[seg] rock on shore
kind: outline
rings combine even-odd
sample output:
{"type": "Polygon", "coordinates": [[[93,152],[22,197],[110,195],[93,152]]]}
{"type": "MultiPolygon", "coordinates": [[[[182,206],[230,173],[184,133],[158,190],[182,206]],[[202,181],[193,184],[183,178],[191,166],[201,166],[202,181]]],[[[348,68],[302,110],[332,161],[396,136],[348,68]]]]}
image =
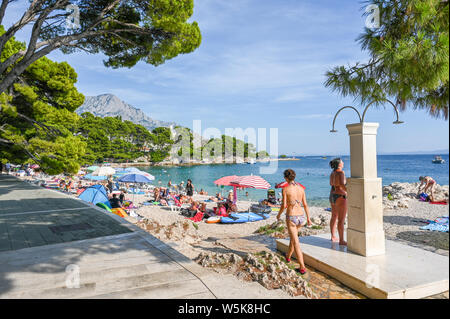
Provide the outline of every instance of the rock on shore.
{"type": "MultiPolygon", "coordinates": [[[[395,182],[387,186],[383,186],[382,190],[383,192],[383,203],[384,209],[404,209],[409,207],[409,201],[413,199],[417,201],[417,191],[420,183],[405,183],[395,182]],[[388,198],[389,193],[391,195],[391,199],[388,198]]],[[[449,198],[449,185],[443,185],[443,186],[436,184],[434,188],[434,197],[436,201],[444,200],[449,198]]]]}
{"type": "Polygon", "coordinates": [[[311,299],[317,299],[317,297],[308,285],[307,281],[290,268],[274,253],[265,251],[255,254],[246,254],[244,258],[232,253],[209,253],[203,252],[198,255],[195,261],[204,267],[208,267],[216,269],[221,269],[222,271],[234,273],[240,279],[246,281],[256,281],[264,287],[268,289],[280,289],[292,296],[303,295],[311,299]]]}

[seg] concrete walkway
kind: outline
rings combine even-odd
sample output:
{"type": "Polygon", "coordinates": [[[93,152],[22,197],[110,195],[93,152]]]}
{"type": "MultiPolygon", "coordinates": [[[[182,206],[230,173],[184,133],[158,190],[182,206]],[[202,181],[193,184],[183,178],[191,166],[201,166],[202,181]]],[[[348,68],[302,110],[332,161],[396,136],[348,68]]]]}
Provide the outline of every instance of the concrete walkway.
{"type": "Polygon", "coordinates": [[[104,210],[58,192],[37,187],[7,175],[0,175],[0,298],[159,298],[163,299],[180,298],[184,299],[193,298],[288,298],[287,294],[278,290],[267,290],[256,282],[249,283],[240,281],[232,275],[221,275],[200,266],[168,245],[121,218],[104,210]]]}

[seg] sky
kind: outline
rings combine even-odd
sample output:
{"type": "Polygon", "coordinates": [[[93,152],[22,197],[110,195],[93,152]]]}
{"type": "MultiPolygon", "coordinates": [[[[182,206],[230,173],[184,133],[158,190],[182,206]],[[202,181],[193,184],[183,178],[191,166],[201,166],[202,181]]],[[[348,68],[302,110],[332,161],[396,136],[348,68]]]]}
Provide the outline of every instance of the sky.
{"type": "MultiPolygon", "coordinates": [[[[366,62],[368,57],[355,40],[365,27],[364,7],[360,0],[302,0],[194,0],[194,16],[189,20],[198,22],[202,35],[202,43],[194,53],[179,56],[158,67],[139,62],[134,68],[110,69],[103,65],[104,55],[91,55],[81,52],[69,55],[54,51],[47,57],[56,61],[67,61],[78,73],[77,89],[87,96],[109,93],[138,108],[154,119],[174,122],[192,129],[194,120],[201,120],[202,129],[217,128],[224,134],[226,128],[267,128],[266,149],[270,151],[270,128],[278,128],[278,153],[292,155],[329,154],[349,154],[349,140],[345,124],[357,123],[357,114],[350,110],[341,111],[336,121],[337,133],[329,133],[334,115],[341,106],[352,105],[361,111],[365,108],[351,98],[343,98],[323,86],[326,71],[337,65],[348,65],[359,61],[366,62]]],[[[386,108],[372,108],[367,112],[366,121],[380,123],[377,140],[377,151],[381,153],[448,150],[448,121],[432,118],[423,110],[410,110],[400,113],[400,119],[406,123],[399,125],[392,125],[395,118],[392,106],[386,104],[386,108]]],[[[27,0],[20,0],[11,6],[6,15],[6,27],[23,13],[27,0]]],[[[23,42],[27,40],[27,32],[23,32],[16,37],[23,42]]]]}

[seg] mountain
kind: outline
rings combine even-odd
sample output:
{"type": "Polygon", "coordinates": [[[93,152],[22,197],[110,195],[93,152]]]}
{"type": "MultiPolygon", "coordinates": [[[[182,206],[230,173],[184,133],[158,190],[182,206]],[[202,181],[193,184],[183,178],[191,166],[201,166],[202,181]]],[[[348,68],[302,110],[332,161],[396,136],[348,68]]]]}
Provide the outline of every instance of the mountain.
{"type": "Polygon", "coordinates": [[[103,94],[96,96],[87,96],[83,105],[80,106],[76,111],[77,114],[81,114],[85,112],[91,112],[94,116],[105,117],[112,117],[121,116],[123,120],[128,120],[136,124],[139,124],[145,127],[150,131],[157,127],[163,127],[176,126],[177,124],[173,122],[166,122],[153,119],[148,116],[141,110],[121,100],[116,96],[112,94],[103,94]]]}

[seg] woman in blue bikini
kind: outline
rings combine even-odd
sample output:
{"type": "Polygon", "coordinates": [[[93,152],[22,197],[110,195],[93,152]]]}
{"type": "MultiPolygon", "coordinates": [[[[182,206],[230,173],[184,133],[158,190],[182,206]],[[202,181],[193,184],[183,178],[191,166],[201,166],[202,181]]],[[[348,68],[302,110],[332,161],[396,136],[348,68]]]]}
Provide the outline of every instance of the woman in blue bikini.
{"type": "Polygon", "coordinates": [[[282,204],[276,219],[279,220],[283,211],[286,209],[286,222],[290,238],[289,250],[286,255],[286,259],[289,263],[291,257],[294,252],[300,265],[299,271],[302,275],[306,273],[306,268],[304,263],[303,256],[300,246],[298,235],[299,228],[306,225],[306,224],[311,225],[309,210],[306,200],[304,189],[295,182],[296,173],[291,169],[284,170],[284,178],[289,185],[283,188],[282,193],[282,204]],[[302,209],[302,205],[306,215],[306,219],[302,209]]]}

